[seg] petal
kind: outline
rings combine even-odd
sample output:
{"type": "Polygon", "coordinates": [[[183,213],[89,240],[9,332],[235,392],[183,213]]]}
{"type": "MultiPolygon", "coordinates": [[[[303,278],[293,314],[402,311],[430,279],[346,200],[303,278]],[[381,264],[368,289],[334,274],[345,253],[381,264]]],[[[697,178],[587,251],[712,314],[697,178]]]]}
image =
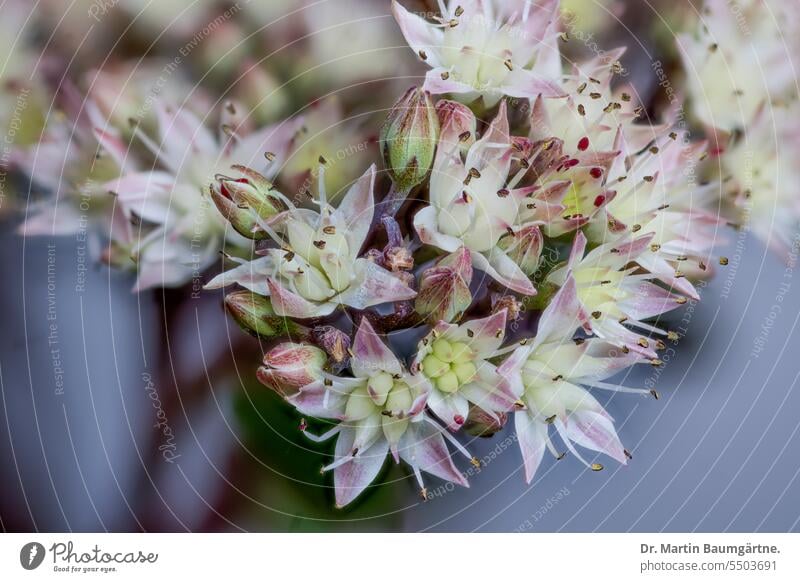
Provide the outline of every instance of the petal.
{"type": "Polygon", "coordinates": [[[356,259],[355,270],[356,276],[349,288],[333,299],[341,303],[357,309],[363,309],[384,303],[391,302],[409,300],[416,296],[416,292],[410,288],[400,279],[382,267],[364,258],[356,259]]]}
{"type": "Polygon", "coordinates": [[[470,321],[450,329],[447,336],[457,341],[466,342],[479,359],[484,359],[490,357],[498,350],[505,337],[505,330],[507,319],[507,310],[504,309],[485,318],[470,321]]]}
{"type": "Polygon", "coordinates": [[[444,439],[440,432],[428,422],[414,422],[409,427],[400,443],[399,455],[410,465],[414,466],[425,472],[445,480],[467,487],[468,484],[464,476],[455,466],[444,439]]]}
{"type": "Polygon", "coordinates": [[[131,212],[146,221],[161,224],[167,221],[170,210],[170,196],[174,181],[173,176],[165,172],[158,171],[128,174],[104,184],[102,188],[117,195],[121,205],[125,208],[126,212],[131,212]]]}
{"type": "Polygon", "coordinates": [[[516,434],[523,460],[526,482],[530,483],[533,479],[543,457],[548,437],[546,424],[534,420],[526,410],[515,413],[515,428],[516,434]]]}
{"type": "Polygon", "coordinates": [[[680,297],[659,286],[647,281],[642,281],[636,285],[630,298],[624,300],[618,303],[619,309],[631,319],[640,320],[645,320],[666,313],[680,306],[676,300],[680,297]]]}
{"type": "Polygon", "coordinates": [[[291,404],[302,414],[317,418],[341,420],[344,416],[347,395],[355,386],[343,384],[326,387],[322,381],[317,381],[302,388],[295,394],[285,400],[291,404]]]}
{"type": "MultiPolygon", "coordinates": [[[[335,493],[337,506],[341,508],[346,506],[356,499],[377,476],[383,466],[388,450],[388,443],[385,438],[381,438],[368,449],[360,453],[350,461],[339,466],[334,469],[334,477],[335,493]]],[[[337,459],[351,454],[354,438],[354,431],[348,430],[343,430],[337,439],[335,455],[337,459]]]]}
{"type": "Polygon", "coordinates": [[[565,281],[542,314],[538,326],[537,332],[533,344],[535,348],[543,343],[558,342],[571,339],[576,331],[587,318],[586,314],[578,297],[576,283],[572,276],[568,275],[565,281]]]}
{"type": "Polygon", "coordinates": [[[323,316],[328,315],[334,311],[336,307],[336,302],[315,303],[307,300],[299,295],[292,292],[283,287],[278,280],[271,277],[266,280],[276,315],[303,319],[323,316]]]}
{"type": "Polygon", "coordinates": [[[437,48],[443,45],[443,35],[440,28],[428,22],[421,17],[408,11],[397,0],[393,0],[391,10],[409,46],[417,53],[424,50],[428,57],[426,61],[429,65],[435,67],[439,66],[437,48]]]}
{"type": "Polygon", "coordinates": [[[494,366],[485,361],[479,364],[479,380],[464,385],[459,388],[459,394],[463,396],[471,403],[488,412],[507,412],[512,410],[517,400],[516,396],[510,393],[509,388],[510,383],[499,376],[494,366]]]}
{"type": "Polygon", "coordinates": [[[267,283],[267,277],[275,272],[276,258],[272,252],[266,256],[243,264],[220,274],[215,277],[205,285],[204,289],[219,289],[233,284],[237,284],[257,294],[267,296],[270,292],[267,283]]]}
{"type": "Polygon", "coordinates": [[[433,95],[452,94],[467,94],[475,91],[475,88],[468,84],[456,81],[450,77],[443,78],[443,75],[449,75],[449,70],[444,68],[435,68],[428,71],[423,88],[425,90],[429,92],[433,95]]]}
{"type": "Polygon", "coordinates": [[[414,217],[414,226],[422,242],[439,248],[448,252],[453,252],[462,247],[462,241],[456,237],[440,233],[438,229],[438,214],[436,209],[432,206],[427,206],[418,212],[414,217]]]}
{"type": "Polygon", "coordinates": [[[351,366],[354,374],[359,377],[372,377],[380,371],[385,371],[395,375],[402,373],[402,366],[394,354],[375,332],[368,319],[363,317],[353,342],[353,348],[354,356],[351,360],[351,366]]]}
{"type": "Polygon", "coordinates": [[[565,97],[567,94],[556,80],[550,79],[526,69],[516,68],[506,78],[500,89],[505,95],[518,98],[536,99],[540,96],[547,97],[565,97]]]}
{"type": "Polygon", "coordinates": [[[512,260],[501,250],[496,247],[487,252],[488,255],[476,252],[471,252],[474,267],[485,272],[488,275],[511,290],[529,296],[536,295],[537,291],[528,277],[516,263],[512,260]]]}
{"type": "Polygon", "coordinates": [[[448,429],[455,432],[460,429],[468,416],[469,406],[467,399],[457,393],[453,394],[445,394],[435,388],[431,392],[428,398],[428,405],[430,409],[442,422],[446,424],[448,429]]]}
{"type": "Polygon", "coordinates": [[[587,240],[583,232],[578,232],[575,237],[568,261],[567,269],[572,270],[583,259],[587,243],[587,240]]]}
{"type": "Polygon", "coordinates": [[[343,224],[346,229],[345,233],[351,252],[357,254],[364,242],[371,227],[374,210],[374,188],[376,176],[376,168],[374,163],[353,185],[342,200],[334,215],[334,221],[343,224]]]}
{"type": "Polygon", "coordinates": [[[607,454],[621,463],[626,464],[627,462],[623,447],[614,428],[612,421],[606,416],[590,410],[583,410],[570,413],[566,423],[568,436],[570,440],[586,448],[607,454]]]}

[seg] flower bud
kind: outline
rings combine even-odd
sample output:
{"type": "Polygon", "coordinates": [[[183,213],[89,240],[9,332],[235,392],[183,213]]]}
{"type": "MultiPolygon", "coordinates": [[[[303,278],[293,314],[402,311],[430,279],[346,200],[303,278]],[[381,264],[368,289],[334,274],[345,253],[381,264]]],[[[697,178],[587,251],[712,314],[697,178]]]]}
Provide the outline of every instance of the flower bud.
{"type": "Polygon", "coordinates": [[[453,322],[468,308],[472,301],[472,295],[469,287],[473,273],[470,252],[463,246],[461,249],[441,259],[435,266],[425,270],[421,275],[420,286],[415,305],[417,312],[428,317],[430,321],[436,323],[440,321],[453,322]]]}
{"type": "Polygon", "coordinates": [[[381,149],[386,166],[397,189],[402,192],[408,192],[424,180],[432,166],[439,133],[439,121],[429,93],[414,86],[394,105],[381,131],[381,149]]]}
{"type": "Polygon", "coordinates": [[[484,410],[476,406],[470,406],[469,414],[463,428],[469,435],[486,438],[492,436],[504,427],[508,419],[508,414],[500,412],[493,415],[488,413],[484,410]]]}
{"type": "Polygon", "coordinates": [[[249,333],[265,338],[291,337],[300,338],[305,338],[309,333],[308,329],[287,318],[276,315],[268,298],[248,291],[237,291],[225,296],[225,305],[228,311],[240,327],[249,333]]]}
{"type": "Polygon", "coordinates": [[[543,237],[540,229],[538,225],[530,225],[519,230],[508,236],[502,238],[498,243],[498,247],[506,253],[522,270],[526,275],[531,276],[535,273],[539,267],[544,243],[543,237]]]}
{"type": "Polygon", "coordinates": [[[350,339],[349,335],[338,329],[329,325],[314,327],[312,335],[315,342],[326,351],[329,356],[338,364],[344,363],[349,357],[350,339]]]}
{"type": "Polygon", "coordinates": [[[318,348],[310,345],[287,342],[280,344],[271,350],[264,356],[263,365],[257,370],[257,376],[260,382],[285,398],[294,394],[301,388],[323,378],[323,369],[327,361],[326,353],[318,348]]]}
{"type": "Polygon", "coordinates": [[[281,212],[285,211],[287,207],[281,199],[273,193],[274,189],[272,183],[259,173],[246,167],[237,165],[232,167],[244,176],[240,178],[232,178],[224,176],[218,176],[216,182],[211,187],[211,197],[218,209],[223,215],[240,234],[251,239],[260,240],[269,236],[259,227],[258,219],[268,222],[281,212]]]}

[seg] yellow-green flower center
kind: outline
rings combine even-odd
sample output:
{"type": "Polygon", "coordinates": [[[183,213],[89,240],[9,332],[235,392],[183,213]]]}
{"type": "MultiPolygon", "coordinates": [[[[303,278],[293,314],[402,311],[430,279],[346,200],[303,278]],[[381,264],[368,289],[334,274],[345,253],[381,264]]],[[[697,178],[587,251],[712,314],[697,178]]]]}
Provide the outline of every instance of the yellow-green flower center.
{"type": "Polygon", "coordinates": [[[423,372],[440,391],[447,393],[455,393],[462,386],[474,380],[477,370],[473,362],[474,354],[471,348],[466,343],[452,342],[442,338],[434,340],[430,352],[423,360],[422,367],[423,372]]]}

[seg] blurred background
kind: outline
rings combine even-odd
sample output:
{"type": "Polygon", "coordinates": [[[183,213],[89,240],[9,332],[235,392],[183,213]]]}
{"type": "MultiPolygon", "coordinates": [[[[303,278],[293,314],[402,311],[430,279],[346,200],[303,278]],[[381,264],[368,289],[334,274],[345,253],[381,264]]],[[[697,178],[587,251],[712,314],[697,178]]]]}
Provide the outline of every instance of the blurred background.
{"type": "MultiPolygon", "coordinates": [[[[576,459],[546,460],[533,484],[525,486],[517,444],[509,430],[471,444],[483,465],[479,471],[463,463],[471,485],[469,490],[432,482],[426,502],[405,469],[387,463],[377,485],[346,511],[333,509],[332,480],[318,471],[332,452],[329,446],[312,444],[299,432],[300,417],[254,379],[265,347],[237,327],[222,310],[222,295],[191,287],[131,293],[135,277],[91,259],[99,243],[89,234],[22,238],[16,231],[45,188],[16,179],[4,154],[0,220],[4,281],[0,289],[0,521],[3,531],[798,531],[800,522],[798,356],[800,295],[793,267],[772,254],[746,230],[732,231],[726,248],[718,249],[730,261],[702,291],[702,301],[673,313],[667,321],[686,336],[677,350],[664,353],[665,367],[631,371],[624,384],[658,389],[660,400],[615,396],[605,401],[633,458],[627,467],[609,464],[600,474],[588,471],[576,459]]],[[[397,31],[386,0],[347,0],[244,2],[114,0],[13,2],[0,3],[0,59],[6,111],[30,93],[23,115],[6,132],[6,146],[35,143],[46,118],[60,115],[52,102],[35,103],[39,78],[68,78],[87,91],[111,91],[114,114],[125,115],[113,90],[122,80],[145,95],[156,92],[181,99],[235,96],[261,124],[303,111],[311,115],[309,138],[288,163],[292,181],[302,184],[320,154],[334,160],[343,150],[351,163],[337,165],[329,180],[345,186],[377,158],[376,129],[395,97],[425,75],[397,31]]],[[[688,0],[650,3],[565,1],[570,12],[568,58],[578,59],[625,44],[627,79],[654,109],[663,99],[651,63],[660,60],[668,71],[678,66],[673,37],[697,16],[699,7],[688,0]]],[[[419,2],[417,10],[434,10],[435,2],[419,2]]]]}

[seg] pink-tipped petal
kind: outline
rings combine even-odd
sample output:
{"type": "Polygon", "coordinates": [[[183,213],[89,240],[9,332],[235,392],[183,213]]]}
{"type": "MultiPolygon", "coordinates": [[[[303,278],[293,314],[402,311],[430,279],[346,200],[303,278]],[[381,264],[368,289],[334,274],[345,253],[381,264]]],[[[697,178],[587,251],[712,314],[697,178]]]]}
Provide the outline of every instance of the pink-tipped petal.
{"type": "Polygon", "coordinates": [[[451,329],[450,334],[456,341],[465,342],[476,355],[481,358],[490,357],[500,346],[504,340],[507,320],[507,310],[503,310],[481,319],[473,320],[451,329]]]}
{"type": "Polygon", "coordinates": [[[606,416],[597,412],[588,410],[574,411],[569,415],[566,423],[568,437],[574,442],[582,446],[608,455],[623,464],[627,462],[624,450],[611,420],[606,416]]]}
{"type": "Polygon", "coordinates": [[[514,414],[515,429],[523,460],[526,483],[531,483],[540,464],[546,447],[547,439],[547,428],[546,424],[534,420],[527,411],[521,411],[514,414]]]}
{"type": "Polygon", "coordinates": [[[469,410],[469,404],[467,399],[457,393],[451,394],[444,394],[435,388],[431,392],[428,399],[428,405],[431,411],[452,431],[458,431],[466,420],[469,410]]]}
{"type": "Polygon", "coordinates": [[[582,326],[587,317],[577,294],[577,286],[573,277],[570,274],[543,313],[539,321],[537,332],[533,345],[536,346],[563,338],[571,339],[576,329],[582,326]]]}
{"type": "Polygon", "coordinates": [[[352,347],[354,356],[351,360],[351,364],[354,374],[359,377],[371,377],[382,370],[394,375],[402,373],[402,366],[394,354],[375,332],[368,319],[364,316],[356,333],[352,347]]]}
{"type": "Polygon", "coordinates": [[[439,64],[436,48],[442,46],[443,35],[441,29],[437,26],[428,22],[421,17],[405,9],[397,0],[393,0],[391,10],[409,46],[417,53],[424,51],[427,57],[427,63],[436,68],[439,64]]]}
{"type": "Polygon", "coordinates": [[[428,422],[419,422],[411,424],[400,444],[400,456],[407,462],[425,472],[440,478],[468,488],[467,481],[463,474],[455,467],[444,438],[435,427],[431,426],[428,422]]]}
{"type": "Polygon", "coordinates": [[[361,258],[356,260],[355,266],[356,278],[347,290],[341,293],[336,299],[341,303],[357,309],[363,309],[384,303],[408,300],[413,299],[417,294],[400,279],[382,267],[366,259],[361,258]]]}
{"type": "Polygon", "coordinates": [[[433,95],[454,94],[463,94],[475,91],[473,87],[465,83],[456,81],[449,77],[449,71],[443,68],[435,68],[428,71],[423,89],[429,92],[433,95]]]}
{"type": "MultiPolygon", "coordinates": [[[[335,493],[337,506],[341,508],[348,505],[353,501],[372,483],[379,473],[385,461],[388,451],[388,442],[382,437],[365,451],[361,452],[351,460],[339,466],[334,469],[334,477],[335,493]]],[[[335,456],[337,460],[343,457],[351,455],[355,436],[353,430],[343,430],[337,439],[335,456]]]]}
{"type": "Polygon", "coordinates": [[[376,175],[376,168],[374,163],[352,186],[342,200],[336,212],[335,221],[343,224],[346,230],[345,235],[351,248],[351,251],[355,253],[359,251],[367,236],[372,223],[374,211],[374,190],[376,175]]]}
{"type": "Polygon", "coordinates": [[[540,96],[548,98],[555,98],[564,97],[567,95],[564,90],[556,80],[550,79],[526,69],[517,68],[506,77],[506,79],[500,90],[506,95],[512,97],[530,99],[535,99],[540,96]]]}
{"type": "Polygon", "coordinates": [[[303,319],[326,316],[333,312],[336,307],[336,303],[331,302],[321,303],[313,303],[300,296],[288,290],[280,284],[278,280],[271,277],[267,279],[267,283],[272,304],[276,315],[281,316],[303,319]]]}
{"type": "Polygon", "coordinates": [[[486,254],[475,252],[472,253],[473,264],[475,268],[485,272],[489,276],[513,291],[529,296],[536,295],[537,292],[533,284],[521,268],[501,250],[495,247],[486,254]]]}

